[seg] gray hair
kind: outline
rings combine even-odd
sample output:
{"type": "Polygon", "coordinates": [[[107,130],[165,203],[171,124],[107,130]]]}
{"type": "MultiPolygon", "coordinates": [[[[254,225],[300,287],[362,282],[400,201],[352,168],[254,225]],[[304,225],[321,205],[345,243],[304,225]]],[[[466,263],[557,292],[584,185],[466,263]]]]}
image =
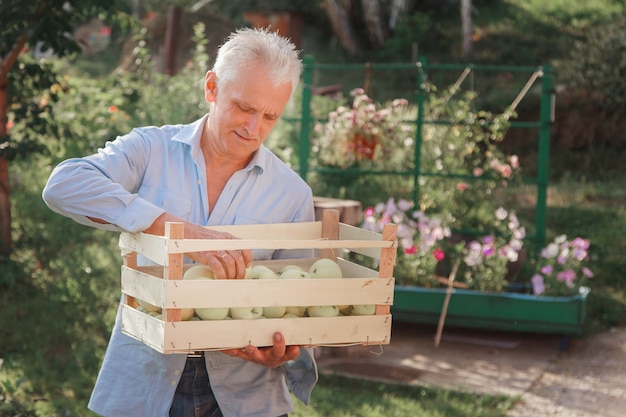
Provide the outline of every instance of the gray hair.
{"type": "Polygon", "coordinates": [[[299,52],[290,40],[267,29],[247,28],[242,28],[231,34],[223,45],[219,48],[213,70],[217,77],[218,88],[236,80],[237,75],[245,74],[246,65],[255,62],[259,62],[267,68],[271,80],[274,86],[285,83],[290,82],[292,86],[292,96],[298,84],[302,70],[302,63],[299,57],[299,52]]]}

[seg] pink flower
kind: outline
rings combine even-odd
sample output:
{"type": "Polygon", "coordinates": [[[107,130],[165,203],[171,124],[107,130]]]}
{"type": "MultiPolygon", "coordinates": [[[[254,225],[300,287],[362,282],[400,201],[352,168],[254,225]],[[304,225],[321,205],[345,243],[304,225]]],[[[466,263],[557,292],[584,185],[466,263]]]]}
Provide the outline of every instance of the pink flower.
{"type": "Polygon", "coordinates": [[[433,254],[434,258],[438,261],[442,261],[444,259],[445,255],[445,253],[440,249],[438,248],[433,250],[433,254]]]}
{"type": "Polygon", "coordinates": [[[589,240],[578,237],[574,238],[571,243],[573,247],[584,249],[588,249],[590,244],[589,240]]]}
{"type": "Polygon", "coordinates": [[[464,191],[468,188],[468,184],[463,182],[459,183],[457,183],[456,188],[457,190],[464,191]]]}
{"type": "Polygon", "coordinates": [[[415,245],[411,245],[413,246],[407,247],[405,248],[404,253],[408,255],[413,255],[417,253],[417,248],[415,245]]]}
{"type": "Polygon", "coordinates": [[[374,208],[370,206],[371,207],[367,207],[364,211],[364,214],[366,217],[370,217],[374,215],[375,213],[375,212],[374,208]]]}
{"type": "Polygon", "coordinates": [[[569,288],[573,288],[574,286],[574,281],[576,276],[574,271],[570,269],[567,269],[569,270],[558,272],[557,275],[557,280],[561,282],[565,282],[566,284],[569,288]]]}
{"type": "Polygon", "coordinates": [[[482,168],[478,167],[477,167],[473,169],[473,175],[477,177],[483,175],[484,171],[482,168]]]}
{"type": "Polygon", "coordinates": [[[533,288],[533,293],[536,295],[540,295],[545,291],[545,287],[544,280],[543,276],[539,274],[536,274],[532,276],[531,280],[533,288]]]}
{"type": "Polygon", "coordinates": [[[552,273],[554,269],[552,265],[544,265],[540,270],[542,274],[548,275],[552,274],[552,273]]]}
{"type": "Polygon", "coordinates": [[[595,277],[592,271],[588,268],[586,267],[582,267],[582,271],[583,275],[589,278],[595,277]]]}

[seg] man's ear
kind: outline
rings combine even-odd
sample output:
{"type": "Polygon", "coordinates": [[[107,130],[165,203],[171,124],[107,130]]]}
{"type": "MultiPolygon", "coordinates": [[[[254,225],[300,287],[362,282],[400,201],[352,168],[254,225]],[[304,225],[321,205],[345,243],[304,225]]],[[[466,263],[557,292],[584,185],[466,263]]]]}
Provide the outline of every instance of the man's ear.
{"type": "Polygon", "coordinates": [[[216,74],[212,71],[207,71],[205,78],[204,88],[205,94],[205,100],[208,102],[213,102],[216,100],[217,90],[217,79],[216,74]]]}

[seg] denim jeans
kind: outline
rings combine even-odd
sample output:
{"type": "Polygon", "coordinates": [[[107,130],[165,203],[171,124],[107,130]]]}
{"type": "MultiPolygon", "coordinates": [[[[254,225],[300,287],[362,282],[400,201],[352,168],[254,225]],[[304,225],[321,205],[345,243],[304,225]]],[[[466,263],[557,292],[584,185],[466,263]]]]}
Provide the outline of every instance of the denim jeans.
{"type": "MultiPolygon", "coordinates": [[[[202,357],[187,358],[184,370],[176,390],[173,402],[169,412],[169,417],[223,417],[210,386],[204,358],[202,357]]],[[[288,417],[286,414],[278,417],[288,417]]]]}
{"type": "Polygon", "coordinates": [[[204,358],[199,356],[198,358],[188,358],[186,362],[184,370],[175,393],[173,402],[169,412],[169,417],[223,417],[210,386],[204,358]]]}

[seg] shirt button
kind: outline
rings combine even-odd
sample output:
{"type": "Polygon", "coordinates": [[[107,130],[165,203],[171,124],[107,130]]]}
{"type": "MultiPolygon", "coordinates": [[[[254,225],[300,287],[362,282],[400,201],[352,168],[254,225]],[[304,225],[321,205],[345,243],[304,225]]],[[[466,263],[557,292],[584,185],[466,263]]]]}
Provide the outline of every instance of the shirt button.
{"type": "Polygon", "coordinates": [[[177,370],[173,373],[177,376],[181,374],[182,373],[178,370],[177,370]]]}
{"type": "Polygon", "coordinates": [[[172,380],[171,383],[172,386],[176,386],[177,385],[177,381],[172,380]]]}
{"type": "Polygon", "coordinates": [[[202,180],[199,179],[197,182],[199,186],[200,185],[202,184],[202,180]]]}

